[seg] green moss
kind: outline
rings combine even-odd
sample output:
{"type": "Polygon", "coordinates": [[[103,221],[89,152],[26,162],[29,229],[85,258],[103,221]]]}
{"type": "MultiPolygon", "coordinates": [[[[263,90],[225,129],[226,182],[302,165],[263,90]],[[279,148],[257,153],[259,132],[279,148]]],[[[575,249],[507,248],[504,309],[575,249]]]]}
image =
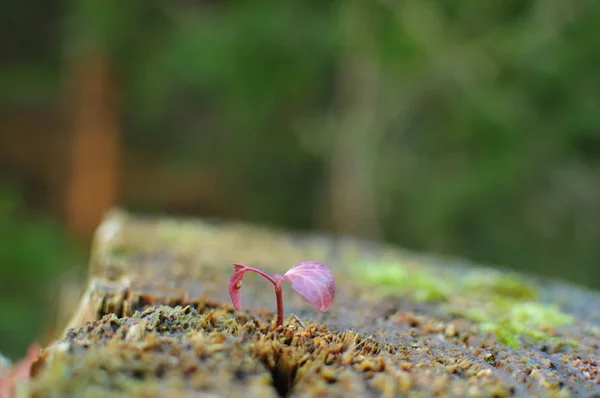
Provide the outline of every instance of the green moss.
{"type": "Polygon", "coordinates": [[[448,297],[451,291],[450,287],[442,280],[434,276],[430,273],[424,270],[410,270],[398,263],[369,263],[354,268],[354,276],[370,285],[375,285],[379,287],[381,292],[386,295],[393,294],[408,294],[413,300],[429,302],[434,301],[445,301],[448,297]]]}
{"type": "Polygon", "coordinates": [[[565,343],[564,339],[552,336],[549,329],[571,324],[574,318],[564,313],[556,306],[535,301],[538,294],[535,286],[520,279],[515,275],[505,275],[496,271],[480,270],[470,271],[465,275],[441,276],[420,267],[411,269],[399,263],[391,262],[365,263],[355,268],[354,276],[362,283],[377,286],[382,295],[408,295],[416,301],[443,301],[447,303],[446,309],[449,314],[463,316],[480,325],[482,331],[494,334],[500,342],[515,348],[521,346],[523,339],[537,341],[548,341],[554,343],[565,343]]]}
{"type": "Polygon", "coordinates": [[[567,325],[573,323],[573,317],[562,312],[560,310],[557,306],[542,304],[535,302],[526,302],[522,303],[512,303],[509,315],[513,322],[518,323],[524,327],[529,328],[536,328],[553,327],[567,325]]]}
{"type": "Polygon", "coordinates": [[[493,273],[472,271],[462,284],[463,290],[473,293],[480,293],[491,296],[502,297],[526,300],[532,300],[536,298],[538,294],[537,289],[532,284],[525,282],[515,275],[510,274],[504,275],[493,273]]]}
{"type": "Polygon", "coordinates": [[[475,322],[479,323],[482,331],[494,334],[500,342],[514,348],[520,347],[524,338],[534,341],[547,341],[554,344],[564,344],[571,345],[572,342],[550,335],[549,330],[556,327],[568,325],[573,322],[573,317],[564,313],[557,306],[530,301],[522,302],[511,299],[498,299],[485,303],[481,303],[481,307],[468,309],[464,311],[458,310],[451,311],[456,315],[464,316],[475,322]]]}

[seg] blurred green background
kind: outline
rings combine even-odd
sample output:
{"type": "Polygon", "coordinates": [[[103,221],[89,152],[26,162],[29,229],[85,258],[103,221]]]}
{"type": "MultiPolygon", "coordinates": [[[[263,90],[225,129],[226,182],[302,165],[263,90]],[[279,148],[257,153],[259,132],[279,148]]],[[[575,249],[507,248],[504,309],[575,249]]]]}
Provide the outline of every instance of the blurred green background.
{"type": "Polygon", "coordinates": [[[60,300],[47,300],[68,287],[63,275],[85,276],[85,260],[91,234],[106,209],[115,204],[137,211],[220,217],[304,230],[317,229],[390,241],[414,250],[456,255],[600,288],[600,76],[599,72],[600,2],[552,0],[516,1],[428,0],[235,2],[231,1],[84,0],[12,2],[2,7],[0,22],[0,351],[14,358],[51,326],[60,300]]]}

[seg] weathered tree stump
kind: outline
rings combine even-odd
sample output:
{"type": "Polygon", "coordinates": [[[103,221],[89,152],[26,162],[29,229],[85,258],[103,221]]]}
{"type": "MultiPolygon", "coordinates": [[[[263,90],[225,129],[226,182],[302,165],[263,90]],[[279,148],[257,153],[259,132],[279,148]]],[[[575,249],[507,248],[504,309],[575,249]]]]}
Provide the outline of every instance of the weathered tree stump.
{"type": "Polygon", "coordinates": [[[211,223],[195,220],[137,218],[114,210],[97,231],[90,266],[89,285],[62,339],[46,348],[32,367],[32,379],[20,392],[34,396],[141,396],[200,397],[239,396],[274,397],[423,396],[556,397],[600,395],[600,295],[576,287],[495,270],[468,266],[457,261],[421,257],[393,247],[350,239],[321,236],[297,236],[244,225],[211,223]],[[243,311],[233,311],[226,284],[236,261],[280,273],[301,260],[323,261],[333,270],[337,284],[336,300],[328,313],[317,312],[289,289],[284,289],[286,320],[282,328],[274,328],[275,300],[271,285],[255,275],[245,277],[242,292],[243,311]]]}

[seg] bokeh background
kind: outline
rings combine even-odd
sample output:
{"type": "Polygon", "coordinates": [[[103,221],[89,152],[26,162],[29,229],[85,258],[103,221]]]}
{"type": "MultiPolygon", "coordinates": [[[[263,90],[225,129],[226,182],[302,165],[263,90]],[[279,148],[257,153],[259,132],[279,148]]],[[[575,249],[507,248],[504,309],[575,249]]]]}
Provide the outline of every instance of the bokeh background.
{"type": "Polygon", "coordinates": [[[0,15],[0,351],[14,358],[53,324],[61,297],[84,277],[90,238],[103,213],[114,204],[139,212],[218,217],[302,230],[322,230],[389,241],[419,251],[463,256],[480,263],[496,264],[598,288],[600,248],[600,2],[591,0],[521,0],[487,1],[458,0],[232,1],[85,0],[12,2],[3,5],[0,15]]]}

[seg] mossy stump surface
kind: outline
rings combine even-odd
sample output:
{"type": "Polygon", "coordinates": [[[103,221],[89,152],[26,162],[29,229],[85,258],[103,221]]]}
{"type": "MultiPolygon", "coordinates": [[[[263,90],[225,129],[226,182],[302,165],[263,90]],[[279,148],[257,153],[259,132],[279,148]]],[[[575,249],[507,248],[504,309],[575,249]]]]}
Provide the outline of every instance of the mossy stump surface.
{"type": "Polygon", "coordinates": [[[214,224],[196,220],[139,218],[115,210],[98,229],[92,254],[88,288],[61,339],[44,349],[32,367],[32,379],[18,391],[25,396],[231,397],[368,397],[423,396],[524,397],[600,396],[600,295],[581,288],[490,269],[473,267],[454,261],[421,257],[390,246],[326,236],[297,236],[239,224],[214,224]],[[329,265],[337,279],[337,296],[329,312],[319,314],[290,289],[284,287],[286,322],[275,329],[273,289],[260,277],[246,276],[242,293],[243,311],[233,311],[226,285],[236,261],[280,273],[301,260],[317,260],[329,265]]]}

